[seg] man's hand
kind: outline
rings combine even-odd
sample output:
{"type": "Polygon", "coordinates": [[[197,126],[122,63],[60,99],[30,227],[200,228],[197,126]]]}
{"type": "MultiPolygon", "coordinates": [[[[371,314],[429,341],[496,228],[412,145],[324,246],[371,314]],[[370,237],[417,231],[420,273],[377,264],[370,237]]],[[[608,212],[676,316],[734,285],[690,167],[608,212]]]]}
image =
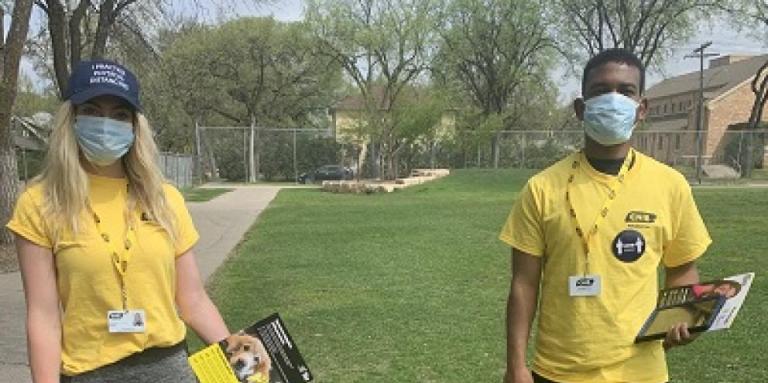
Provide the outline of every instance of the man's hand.
{"type": "Polygon", "coordinates": [[[533,379],[531,371],[525,367],[518,368],[511,370],[513,371],[507,370],[504,379],[504,383],[533,383],[533,379]]]}
{"type": "Polygon", "coordinates": [[[676,346],[680,346],[688,344],[695,340],[698,334],[691,334],[688,330],[687,323],[679,323],[670,329],[667,333],[665,338],[663,342],[663,346],[665,350],[669,349],[676,346]]]}

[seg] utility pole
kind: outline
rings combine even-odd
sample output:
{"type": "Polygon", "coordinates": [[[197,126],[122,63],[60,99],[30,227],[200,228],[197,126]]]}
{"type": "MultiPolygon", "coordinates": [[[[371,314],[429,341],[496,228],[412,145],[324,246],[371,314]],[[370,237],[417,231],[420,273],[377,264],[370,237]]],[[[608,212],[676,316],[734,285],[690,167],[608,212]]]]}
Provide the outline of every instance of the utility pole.
{"type": "Polygon", "coordinates": [[[704,140],[703,139],[703,114],[704,101],[703,82],[704,60],[705,57],[709,57],[718,56],[718,53],[704,53],[705,49],[712,45],[712,41],[708,41],[692,51],[694,53],[684,56],[684,58],[699,58],[700,62],[699,83],[699,96],[697,106],[697,112],[696,121],[697,125],[696,136],[696,146],[697,150],[696,157],[696,175],[697,183],[701,185],[702,179],[702,156],[704,140]]]}

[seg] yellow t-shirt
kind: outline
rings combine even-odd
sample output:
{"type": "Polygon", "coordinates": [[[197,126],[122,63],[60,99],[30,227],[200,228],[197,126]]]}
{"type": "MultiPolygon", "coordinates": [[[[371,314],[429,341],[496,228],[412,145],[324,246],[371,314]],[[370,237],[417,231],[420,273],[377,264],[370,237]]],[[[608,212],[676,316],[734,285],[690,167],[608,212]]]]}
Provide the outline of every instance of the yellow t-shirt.
{"type": "Polygon", "coordinates": [[[693,261],[704,253],[711,240],[694,202],[690,188],[683,176],[669,167],[634,150],[636,155],[626,175],[624,184],[592,240],[590,248],[589,273],[601,276],[602,288],[598,297],[569,297],[568,277],[585,274],[585,254],[582,241],[576,231],[565,196],[569,176],[573,173],[575,178],[570,188],[570,195],[578,221],[585,232],[592,227],[609,193],[609,185],[616,178],[593,169],[582,153],[574,153],[530,179],[517,200],[500,234],[500,239],[512,247],[535,256],[543,257],[538,329],[535,344],[534,371],[550,380],[573,383],[625,382],[644,383],[667,382],[668,376],[664,353],[660,341],[634,344],[634,338],[655,306],[658,287],[657,269],[661,263],[670,268],[693,261]],[[572,165],[578,158],[580,165],[574,170],[572,165]]]}
{"type": "MultiPolygon", "coordinates": [[[[164,190],[169,204],[176,217],[178,234],[176,243],[171,243],[169,235],[157,224],[147,220],[139,212],[135,212],[135,237],[137,243],[133,245],[126,275],[127,303],[129,309],[144,309],[146,314],[145,333],[108,333],[107,311],[122,309],[121,293],[118,274],[111,261],[109,249],[98,231],[91,215],[84,212],[81,221],[82,231],[76,236],[65,232],[57,242],[52,239],[50,227],[43,215],[43,189],[41,184],[33,184],[21,195],[12,218],[7,227],[12,231],[38,245],[51,249],[55,259],[58,291],[62,307],[62,372],[66,375],[76,375],[112,363],[150,347],[175,345],[184,339],[186,329],[175,308],[176,281],[175,266],[176,257],[188,251],[197,241],[199,237],[184,203],[183,196],[172,185],[165,185],[164,190]]],[[[121,245],[125,230],[124,212],[127,195],[127,179],[115,179],[89,175],[89,202],[101,221],[101,228],[121,245]]]]}

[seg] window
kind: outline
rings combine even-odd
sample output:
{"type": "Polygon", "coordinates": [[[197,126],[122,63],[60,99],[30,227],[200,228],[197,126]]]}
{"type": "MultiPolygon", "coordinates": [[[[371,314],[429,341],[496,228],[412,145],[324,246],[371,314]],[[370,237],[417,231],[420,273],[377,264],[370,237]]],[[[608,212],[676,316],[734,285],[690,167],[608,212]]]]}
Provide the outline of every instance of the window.
{"type": "Polygon", "coordinates": [[[675,149],[678,150],[680,149],[680,144],[681,140],[680,138],[680,134],[676,134],[675,137],[675,149]]]}
{"type": "Polygon", "coordinates": [[[658,138],[658,149],[661,150],[663,149],[663,136],[659,135],[658,138]]]}
{"type": "Polygon", "coordinates": [[[684,109],[684,104],[681,100],[679,103],[679,110],[682,112],[684,109]]]}
{"type": "Polygon", "coordinates": [[[667,112],[667,104],[664,104],[663,107],[663,113],[666,114],[667,112]]]}

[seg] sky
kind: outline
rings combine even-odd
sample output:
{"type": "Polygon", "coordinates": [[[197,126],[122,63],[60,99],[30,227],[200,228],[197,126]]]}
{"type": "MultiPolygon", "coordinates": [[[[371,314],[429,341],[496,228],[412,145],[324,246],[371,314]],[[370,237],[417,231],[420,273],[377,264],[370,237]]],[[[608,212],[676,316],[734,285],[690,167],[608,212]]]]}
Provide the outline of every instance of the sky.
{"type": "MultiPolygon", "coordinates": [[[[706,51],[718,53],[722,55],[733,54],[755,54],[768,53],[768,47],[745,33],[736,31],[725,23],[716,25],[704,25],[701,29],[689,42],[673,47],[673,52],[661,70],[650,70],[647,75],[647,85],[651,86],[666,78],[697,71],[699,67],[699,59],[687,59],[683,57],[701,44],[708,41],[713,41],[712,46],[706,51]]],[[[232,7],[231,14],[241,16],[259,16],[272,15],[275,19],[283,21],[294,21],[302,19],[304,7],[303,0],[278,0],[266,5],[257,5],[253,2],[248,0],[230,0],[232,7]]],[[[568,73],[561,66],[551,74],[556,81],[561,83],[559,101],[564,104],[569,102],[579,95],[579,74],[568,73]]],[[[186,0],[173,0],[176,6],[180,12],[187,12],[190,2],[186,0]]],[[[215,9],[215,4],[222,2],[213,0],[198,0],[199,4],[208,9],[215,9]]],[[[29,75],[33,75],[30,63],[26,61],[21,69],[29,75]]],[[[219,17],[213,11],[209,11],[206,17],[213,22],[219,17]]],[[[6,33],[11,19],[7,16],[5,21],[6,33]]],[[[39,22],[39,16],[32,22],[39,22]]],[[[708,66],[705,60],[705,68],[708,66]]]]}

